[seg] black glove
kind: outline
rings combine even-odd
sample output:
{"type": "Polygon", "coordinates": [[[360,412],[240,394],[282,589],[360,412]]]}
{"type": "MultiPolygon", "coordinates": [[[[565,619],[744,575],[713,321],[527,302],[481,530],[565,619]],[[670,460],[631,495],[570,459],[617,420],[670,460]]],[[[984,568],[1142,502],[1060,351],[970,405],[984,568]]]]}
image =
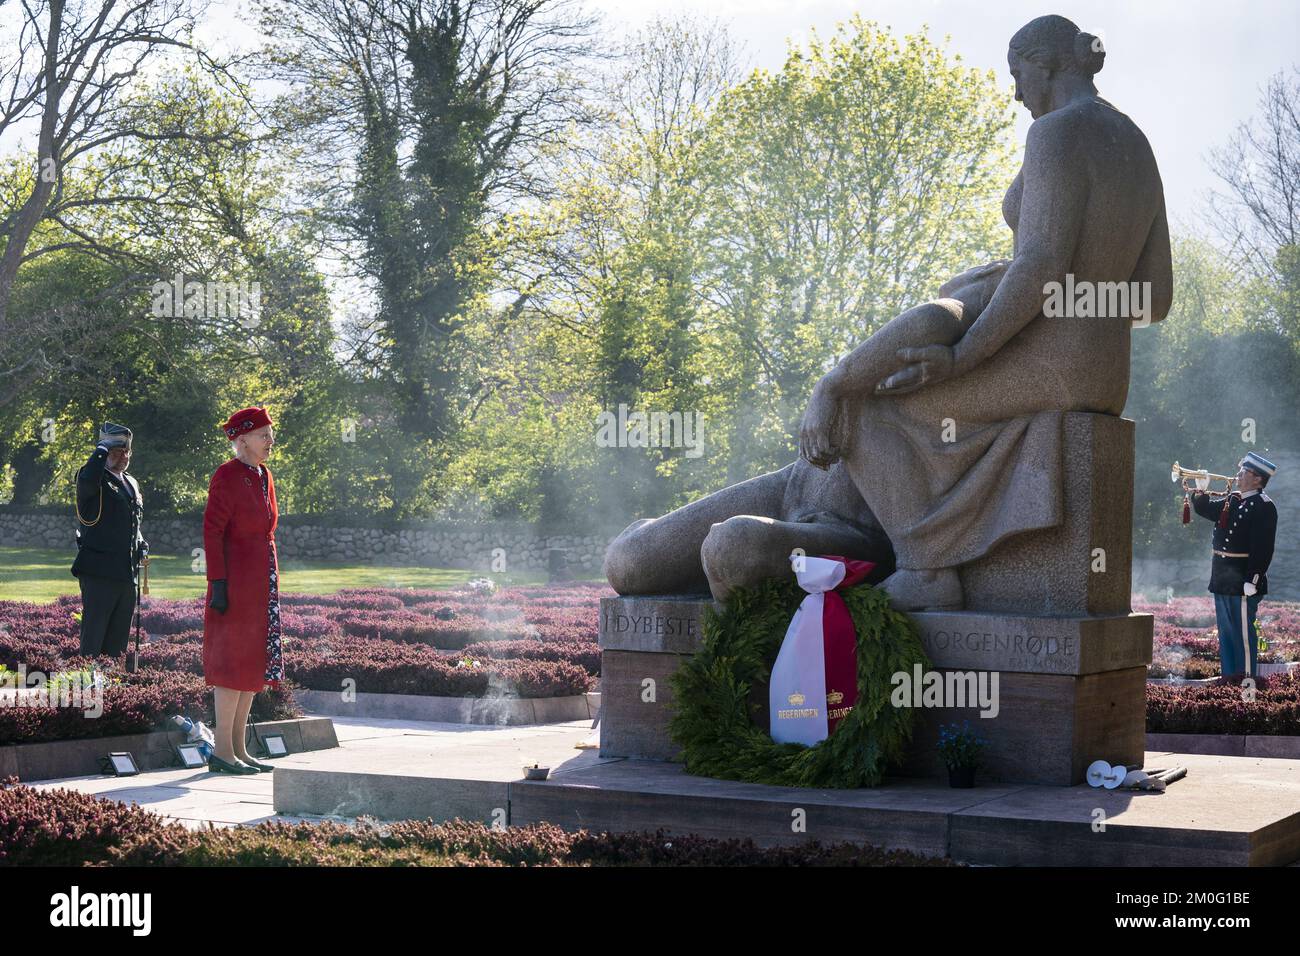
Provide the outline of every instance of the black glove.
{"type": "Polygon", "coordinates": [[[228,607],[227,581],[223,579],[211,581],[211,590],[212,594],[209,606],[218,612],[224,614],[228,607]]]}
{"type": "Polygon", "coordinates": [[[132,438],[132,433],[129,428],[110,422],[104,422],[100,428],[98,436],[98,444],[106,446],[110,450],[117,448],[125,448],[129,446],[132,438]]]}

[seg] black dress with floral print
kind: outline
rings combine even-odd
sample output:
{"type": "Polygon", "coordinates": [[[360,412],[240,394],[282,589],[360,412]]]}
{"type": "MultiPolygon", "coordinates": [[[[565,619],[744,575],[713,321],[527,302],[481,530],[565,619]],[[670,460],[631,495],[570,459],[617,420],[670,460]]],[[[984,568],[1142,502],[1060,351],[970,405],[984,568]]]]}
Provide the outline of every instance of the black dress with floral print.
{"type": "MultiPolygon", "coordinates": [[[[268,537],[269,596],[268,603],[267,664],[265,679],[272,688],[278,689],[280,681],[284,678],[281,642],[281,626],[278,596],[278,577],[275,551],[273,542],[268,537]]],[[[260,477],[264,500],[270,517],[269,485],[266,470],[260,466],[254,467],[245,463],[249,469],[256,472],[260,477]]]]}

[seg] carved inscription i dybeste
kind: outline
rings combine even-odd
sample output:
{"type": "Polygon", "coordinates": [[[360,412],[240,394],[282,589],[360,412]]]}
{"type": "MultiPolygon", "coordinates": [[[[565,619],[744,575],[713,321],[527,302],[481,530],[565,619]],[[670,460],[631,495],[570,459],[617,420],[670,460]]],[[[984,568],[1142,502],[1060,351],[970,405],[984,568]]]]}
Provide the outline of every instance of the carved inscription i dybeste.
{"type": "Polygon", "coordinates": [[[635,615],[601,612],[601,631],[606,634],[655,635],[669,637],[679,636],[696,637],[698,627],[696,618],[681,616],[664,616],[656,614],[635,615]]]}

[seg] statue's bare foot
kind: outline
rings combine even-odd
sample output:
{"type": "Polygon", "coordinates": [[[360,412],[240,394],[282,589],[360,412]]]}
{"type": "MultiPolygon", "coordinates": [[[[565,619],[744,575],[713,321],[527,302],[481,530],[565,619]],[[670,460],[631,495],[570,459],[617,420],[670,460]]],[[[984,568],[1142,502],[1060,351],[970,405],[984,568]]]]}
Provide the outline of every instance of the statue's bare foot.
{"type": "Polygon", "coordinates": [[[878,586],[889,595],[892,608],[903,611],[940,610],[961,610],[964,606],[964,599],[957,571],[951,568],[918,570],[899,568],[878,586]]]}

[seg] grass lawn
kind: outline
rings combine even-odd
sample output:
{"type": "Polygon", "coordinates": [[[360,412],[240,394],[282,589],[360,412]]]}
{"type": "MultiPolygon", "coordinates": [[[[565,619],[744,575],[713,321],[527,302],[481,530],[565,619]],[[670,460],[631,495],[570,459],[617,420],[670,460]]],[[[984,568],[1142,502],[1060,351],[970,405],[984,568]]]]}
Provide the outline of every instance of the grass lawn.
{"type": "MultiPolygon", "coordinates": [[[[280,567],[280,590],[286,592],[332,593],[344,587],[407,587],[440,588],[456,586],[476,577],[490,577],[499,583],[530,584],[546,582],[545,572],[490,574],[468,570],[379,565],[355,566],[340,563],[282,560],[280,567]]],[[[76,550],[18,548],[0,547],[0,600],[48,602],[64,594],[79,594],[79,583],[69,572],[76,550]]],[[[166,598],[200,597],[205,593],[205,577],[191,569],[192,558],[175,556],[152,556],[149,574],[151,596],[166,598]]]]}

